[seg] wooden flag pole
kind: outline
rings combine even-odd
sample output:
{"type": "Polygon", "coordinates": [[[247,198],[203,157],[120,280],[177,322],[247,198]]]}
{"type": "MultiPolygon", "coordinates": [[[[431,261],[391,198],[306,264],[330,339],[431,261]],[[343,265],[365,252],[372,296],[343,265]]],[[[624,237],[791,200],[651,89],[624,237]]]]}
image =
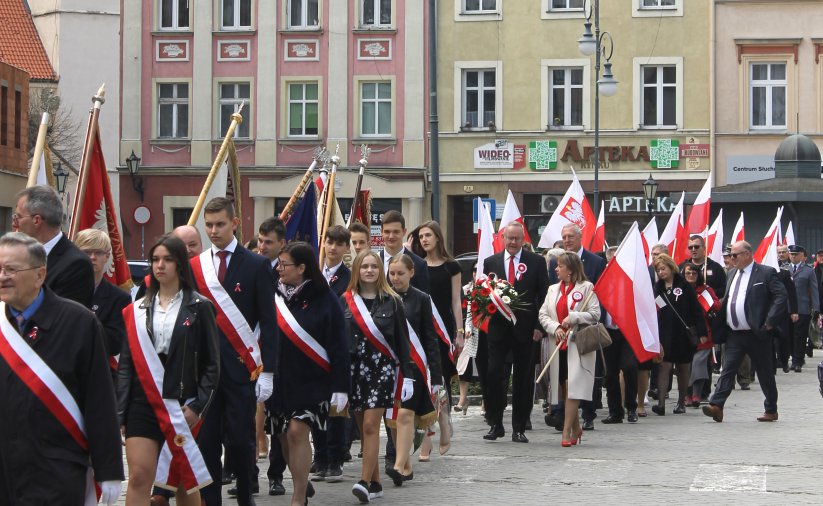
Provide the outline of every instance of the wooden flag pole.
{"type": "Polygon", "coordinates": [[[331,159],[332,167],[326,185],[326,193],[325,206],[323,216],[323,222],[318,239],[319,245],[319,265],[324,265],[325,250],[324,243],[325,245],[324,237],[329,225],[334,206],[334,201],[335,197],[334,186],[337,168],[340,161],[339,156],[335,155],[331,159]]]}
{"type": "Polygon", "coordinates": [[[312,162],[304,174],[283,210],[278,217],[285,222],[294,206],[295,206],[310,182],[314,171],[317,166],[319,161],[325,157],[326,151],[324,147],[320,147],[315,150],[312,162]]]}
{"type": "Polygon", "coordinates": [[[97,130],[101,105],[105,102],[105,84],[104,82],[98,90],[97,94],[92,97],[93,107],[90,116],[82,158],[80,171],[75,192],[74,207],[74,211],[71,218],[71,223],[69,231],[69,239],[73,239],[79,227],[79,212],[82,208],[88,179],[88,172],[91,161],[93,148],[97,130]]]}
{"type": "Polygon", "coordinates": [[[43,155],[46,142],[49,119],[49,113],[43,111],[37,137],[30,169],[28,176],[27,188],[37,185],[37,175],[39,171],[40,160],[43,155]]]}
{"type": "Polygon", "coordinates": [[[237,112],[231,115],[232,121],[229,126],[226,134],[203,187],[188,222],[188,226],[194,226],[200,214],[205,203],[205,200],[218,171],[224,159],[235,130],[237,126],[243,122],[241,113],[246,102],[243,102],[237,112]]]}
{"type": "MultiPolygon", "coordinates": [[[[548,370],[552,362],[557,355],[561,349],[561,345],[557,344],[556,348],[548,360],[537,379],[535,381],[536,384],[539,383],[548,370]]],[[[587,295],[580,307],[585,307],[588,303],[592,296],[594,292],[592,289],[587,295]]],[[[573,334],[576,329],[576,327],[566,335],[565,341],[567,342],[571,339],[573,334]]],[[[550,340],[554,336],[549,336],[550,340]]]]}

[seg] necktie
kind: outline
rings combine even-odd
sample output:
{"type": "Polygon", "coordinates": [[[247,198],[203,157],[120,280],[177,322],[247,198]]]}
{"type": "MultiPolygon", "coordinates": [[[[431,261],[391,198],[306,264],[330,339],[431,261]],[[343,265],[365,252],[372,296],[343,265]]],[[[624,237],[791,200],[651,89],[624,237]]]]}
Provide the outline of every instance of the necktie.
{"type": "Polygon", "coordinates": [[[793,268],[793,274],[796,274],[798,268],[798,264],[793,264],[792,270],[793,268]]]}
{"type": "Polygon", "coordinates": [[[20,313],[15,317],[17,324],[18,331],[22,336],[24,333],[26,320],[22,313],[20,313]]]}
{"type": "Polygon", "coordinates": [[[510,256],[510,259],[508,269],[508,282],[513,285],[515,281],[515,273],[514,256],[510,256]]]}
{"type": "Polygon", "coordinates": [[[230,252],[225,250],[222,250],[217,252],[218,257],[220,258],[220,262],[217,275],[220,283],[222,284],[224,280],[226,274],[227,268],[227,262],[226,260],[230,252]]]}
{"type": "Polygon", "coordinates": [[[732,324],[736,329],[739,325],[739,321],[736,312],[736,304],[741,282],[743,275],[743,271],[739,271],[737,275],[737,279],[735,281],[735,288],[734,286],[730,307],[732,324]]]}

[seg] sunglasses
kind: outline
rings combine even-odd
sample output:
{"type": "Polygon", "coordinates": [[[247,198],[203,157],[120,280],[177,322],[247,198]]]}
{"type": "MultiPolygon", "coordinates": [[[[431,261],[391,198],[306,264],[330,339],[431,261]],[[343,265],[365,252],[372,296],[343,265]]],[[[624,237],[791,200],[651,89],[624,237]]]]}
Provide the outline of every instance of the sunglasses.
{"type": "Polygon", "coordinates": [[[688,248],[690,250],[697,250],[702,248],[702,246],[700,245],[689,245],[688,248]]]}
{"type": "Polygon", "coordinates": [[[737,258],[740,255],[742,255],[746,252],[741,252],[737,253],[730,253],[729,256],[733,258],[737,258]]]}

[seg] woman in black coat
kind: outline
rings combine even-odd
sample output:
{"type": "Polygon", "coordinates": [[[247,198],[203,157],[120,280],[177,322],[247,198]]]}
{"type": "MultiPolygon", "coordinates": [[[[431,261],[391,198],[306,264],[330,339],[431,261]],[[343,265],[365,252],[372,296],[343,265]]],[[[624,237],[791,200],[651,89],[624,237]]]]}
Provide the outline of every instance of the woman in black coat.
{"type": "MultiPolygon", "coordinates": [[[[216,390],[220,372],[220,363],[214,307],[210,301],[196,292],[184,243],[176,237],[165,235],[149,250],[150,270],[150,281],[145,297],[138,300],[124,310],[127,329],[132,325],[144,325],[164,370],[162,382],[162,398],[179,401],[188,427],[193,430],[205,415],[216,390]]],[[[142,351],[135,348],[133,340],[129,337],[128,344],[122,348],[118,372],[117,391],[119,420],[126,439],[126,456],[130,475],[125,504],[147,504],[155,478],[161,447],[169,438],[163,431],[145,389],[139,378],[133,357],[142,351]]],[[[199,490],[185,490],[182,486],[176,490],[176,504],[200,506],[199,490]]],[[[179,443],[175,436],[175,444],[183,445],[185,438],[179,443]]]]}
{"type": "Polygon", "coordinates": [[[652,407],[653,412],[661,416],[665,415],[665,397],[668,390],[669,375],[673,364],[677,365],[676,370],[679,395],[674,414],[685,414],[685,401],[688,395],[690,365],[700,338],[707,338],[707,332],[705,319],[694,289],[679,273],[679,269],[673,259],[664,253],[655,258],[653,265],[659,279],[655,286],[655,293],[658,310],[658,322],[660,341],[663,355],[658,372],[658,405],[652,407]],[[690,335],[690,327],[696,333],[695,340],[690,335]]]}
{"type": "Polygon", "coordinates": [[[337,298],[330,289],[319,267],[313,248],[305,242],[291,242],[280,253],[277,268],[279,275],[276,297],[277,315],[280,337],[279,372],[273,398],[269,403],[273,423],[272,436],[278,435],[292,476],[293,486],[292,504],[304,504],[312,456],[309,434],[312,429],[325,431],[331,404],[333,414],[342,414],[347,404],[350,387],[348,341],[342,311],[337,298]]]}

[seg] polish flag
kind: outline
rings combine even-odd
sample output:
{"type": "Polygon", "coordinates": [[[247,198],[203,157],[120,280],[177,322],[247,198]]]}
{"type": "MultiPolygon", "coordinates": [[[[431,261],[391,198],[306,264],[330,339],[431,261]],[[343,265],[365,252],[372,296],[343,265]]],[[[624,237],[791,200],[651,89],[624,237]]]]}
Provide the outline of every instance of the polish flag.
{"type": "Polygon", "coordinates": [[[710,212],[711,188],[711,175],[706,181],[703,187],[699,193],[689,213],[688,219],[686,223],[686,229],[690,235],[700,235],[706,238],[707,229],[709,228],[710,212]]]}
{"type": "Polygon", "coordinates": [[[595,232],[596,220],[591,208],[574,170],[572,168],[573,178],[572,183],[562,199],[558,208],[552,215],[547,225],[542,232],[538,247],[543,248],[551,248],[555,241],[560,240],[563,226],[572,223],[578,225],[582,232],[582,245],[590,245],[595,232]]]}
{"type": "Polygon", "coordinates": [[[659,242],[667,245],[671,256],[678,265],[689,257],[687,248],[689,235],[684,225],[684,202],[685,192],[682,192],[681,197],[660,237],[659,242]]]}
{"type": "Polygon", "coordinates": [[[723,210],[721,209],[716,219],[709,229],[706,244],[708,257],[723,266],[722,255],[724,243],[723,222],[723,210]]]}
{"type": "Polygon", "coordinates": [[[765,265],[769,265],[776,268],[779,268],[779,264],[777,260],[776,250],[779,239],[779,234],[778,230],[780,221],[782,216],[783,207],[781,206],[777,211],[776,217],[754,254],[754,261],[765,265]],[[773,250],[774,260],[773,259],[774,265],[764,263],[767,261],[772,261],[770,253],[773,252],[769,250],[773,250]]]}
{"type": "Polygon", "coordinates": [[[601,202],[595,233],[590,246],[588,249],[593,252],[598,253],[604,251],[606,242],[605,241],[604,211],[603,201],[601,202]]]}
{"type": "Polygon", "coordinates": [[[796,244],[793,228],[793,223],[790,221],[783,239],[783,245],[790,246],[796,244]]]}
{"type": "Polygon", "coordinates": [[[643,243],[637,222],[634,222],[628,233],[601,275],[594,289],[601,305],[606,309],[629,343],[639,362],[644,362],[658,356],[660,349],[656,304],[652,285],[643,249],[643,243]]]}
{"type": "Polygon", "coordinates": [[[495,236],[494,245],[494,249],[495,253],[499,253],[505,249],[503,234],[505,227],[509,224],[516,221],[523,225],[526,243],[533,243],[525,226],[523,218],[512,193],[509,189],[498,232],[495,236]]]}
{"type": "Polygon", "coordinates": [[[649,266],[651,263],[652,259],[651,256],[651,250],[655,245],[659,244],[659,240],[658,231],[656,223],[656,217],[653,216],[642,232],[641,236],[643,243],[644,252],[649,266]]]}
{"type": "Polygon", "coordinates": [[[732,237],[732,243],[745,240],[744,223],[744,215],[742,211],[738,220],[733,232],[732,237]]]}
{"type": "Polygon", "coordinates": [[[483,265],[486,258],[495,254],[494,247],[494,242],[495,230],[493,221],[492,221],[488,205],[478,198],[479,220],[479,224],[477,237],[478,243],[477,268],[476,278],[479,279],[484,274],[483,269],[483,265]]]}

